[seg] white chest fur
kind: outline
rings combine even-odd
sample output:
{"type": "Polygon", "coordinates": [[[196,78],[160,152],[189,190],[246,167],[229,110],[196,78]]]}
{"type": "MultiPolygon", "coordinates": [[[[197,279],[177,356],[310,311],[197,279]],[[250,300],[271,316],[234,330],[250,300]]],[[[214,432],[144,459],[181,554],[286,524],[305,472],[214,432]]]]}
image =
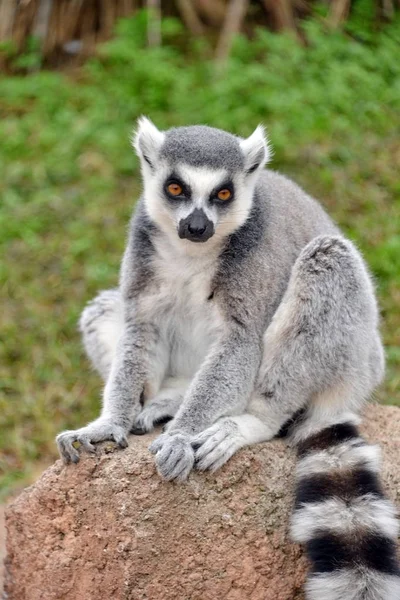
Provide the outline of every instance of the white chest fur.
{"type": "Polygon", "coordinates": [[[212,292],[212,283],[216,267],[216,255],[210,256],[202,250],[198,255],[190,255],[171,245],[167,239],[163,238],[156,241],[156,252],[152,265],[155,274],[156,286],[153,292],[146,302],[147,308],[151,313],[152,321],[158,325],[163,342],[168,347],[169,362],[168,375],[183,377],[192,377],[206,356],[209,349],[222,325],[222,320],[219,312],[213,301],[209,299],[212,292]]]}

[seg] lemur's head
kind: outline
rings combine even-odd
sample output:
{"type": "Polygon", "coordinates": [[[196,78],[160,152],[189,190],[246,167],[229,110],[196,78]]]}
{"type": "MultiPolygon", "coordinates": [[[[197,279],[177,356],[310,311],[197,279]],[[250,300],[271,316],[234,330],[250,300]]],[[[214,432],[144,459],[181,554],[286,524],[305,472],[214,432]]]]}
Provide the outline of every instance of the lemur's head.
{"type": "Polygon", "coordinates": [[[217,240],[225,237],[237,229],[246,221],[252,206],[255,185],[260,172],[268,160],[270,154],[263,127],[259,126],[249,138],[243,139],[223,131],[205,126],[193,126],[176,128],[161,132],[146,118],[140,118],[134,140],[134,146],[140,159],[144,186],[144,199],[149,216],[160,228],[170,235],[192,242],[207,242],[211,238],[217,240]]]}

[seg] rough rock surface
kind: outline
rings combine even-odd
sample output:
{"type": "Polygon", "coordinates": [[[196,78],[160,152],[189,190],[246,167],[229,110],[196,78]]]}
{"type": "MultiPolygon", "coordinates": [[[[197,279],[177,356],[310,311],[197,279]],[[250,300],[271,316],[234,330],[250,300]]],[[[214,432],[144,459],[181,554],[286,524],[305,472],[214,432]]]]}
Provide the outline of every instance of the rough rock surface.
{"type": "MultiPolygon", "coordinates": [[[[282,442],[275,441],[243,450],[216,474],[194,473],[186,485],[162,482],[155,471],[152,456],[146,451],[151,436],[131,437],[129,448],[125,451],[115,450],[112,444],[103,444],[95,457],[86,456],[79,465],[63,466],[60,461],[46,471],[35,485],[25,490],[7,510],[8,552],[6,563],[6,591],[8,600],[99,600],[248,600],[299,600],[303,598],[301,590],[307,564],[299,547],[289,542],[287,532],[292,495],[294,455],[282,442]]],[[[400,408],[374,406],[367,413],[365,432],[368,438],[380,443],[383,451],[383,478],[390,497],[400,505],[400,408]]]]}
{"type": "Polygon", "coordinates": [[[4,506],[0,506],[0,595],[3,589],[3,584],[4,572],[3,563],[5,556],[5,521],[4,506]]]}

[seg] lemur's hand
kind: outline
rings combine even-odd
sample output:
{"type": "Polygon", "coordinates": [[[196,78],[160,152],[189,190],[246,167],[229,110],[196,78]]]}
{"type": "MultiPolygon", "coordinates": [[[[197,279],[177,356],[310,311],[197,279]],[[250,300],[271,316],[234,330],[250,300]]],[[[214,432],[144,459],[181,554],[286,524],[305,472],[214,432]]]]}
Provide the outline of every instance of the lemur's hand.
{"type": "Polygon", "coordinates": [[[75,463],[79,462],[80,456],[78,449],[74,447],[74,443],[78,442],[83,449],[91,453],[95,452],[95,448],[92,443],[108,440],[112,440],[121,448],[126,448],[128,445],[125,429],[108,418],[101,417],[84,427],[76,430],[68,430],[59,434],[56,439],[57,444],[61,457],[66,464],[71,462],[75,463]]]}
{"type": "Polygon", "coordinates": [[[182,481],[186,480],[194,465],[194,451],[191,444],[191,439],[189,435],[181,432],[168,432],[161,435],[150,445],[149,449],[155,456],[155,460],[159,474],[166,480],[175,480],[182,481]]]}

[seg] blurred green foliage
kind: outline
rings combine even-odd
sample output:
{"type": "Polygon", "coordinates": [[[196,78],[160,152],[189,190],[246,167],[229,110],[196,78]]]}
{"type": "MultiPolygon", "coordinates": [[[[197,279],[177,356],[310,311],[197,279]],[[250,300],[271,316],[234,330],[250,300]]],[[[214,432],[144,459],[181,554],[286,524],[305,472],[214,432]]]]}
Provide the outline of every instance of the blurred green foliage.
{"type": "MultiPolygon", "coordinates": [[[[146,48],[146,15],[142,14],[119,23],[116,38],[100,48],[99,54],[82,69],[68,73],[42,71],[26,76],[3,76],[0,80],[1,145],[0,150],[0,282],[2,293],[0,360],[0,468],[3,472],[3,490],[9,489],[18,477],[25,480],[36,463],[56,457],[54,435],[63,428],[80,426],[98,414],[101,389],[99,378],[90,370],[81,348],[75,323],[83,306],[99,289],[115,286],[130,213],[140,189],[138,166],[128,142],[136,117],[147,114],[161,127],[203,122],[246,136],[261,121],[266,124],[275,152],[272,168],[283,170],[320,199],[350,237],[360,245],[375,275],[383,314],[383,327],[388,359],[388,377],[379,395],[384,402],[400,404],[400,312],[400,207],[399,203],[400,125],[400,22],[395,22],[377,34],[360,36],[360,23],[354,22],[358,40],[343,32],[326,30],[317,19],[303,23],[308,43],[302,46],[289,36],[258,30],[251,41],[238,36],[231,58],[224,69],[215,67],[207,41],[190,41],[177,20],[163,22],[163,47],[146,48]]],[[[38,60],[34,45],[25,60],[38,60]]]]}

